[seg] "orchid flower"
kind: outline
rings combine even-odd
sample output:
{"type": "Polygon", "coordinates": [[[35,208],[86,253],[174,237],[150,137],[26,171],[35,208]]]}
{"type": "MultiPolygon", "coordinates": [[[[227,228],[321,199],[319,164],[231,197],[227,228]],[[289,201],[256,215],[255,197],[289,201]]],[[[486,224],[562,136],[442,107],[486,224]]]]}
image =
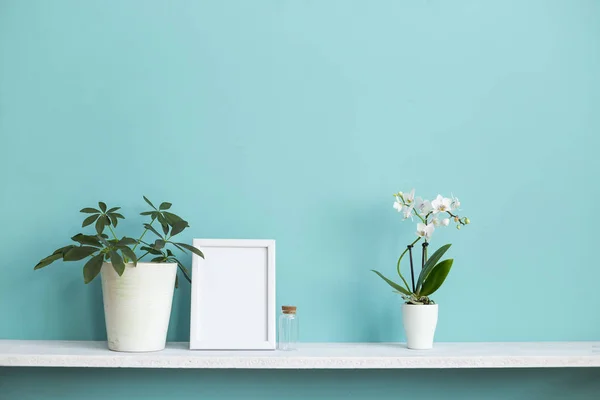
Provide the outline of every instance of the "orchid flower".
{"type": "Polygon", "coordinates": [[[430,201],[422,199],[421,197],[417,197],[415,204],[415,208],[420,215],[425,216],[430,212],[433,210],[430,201]]]}
{"type": "Polygon", "coordinates": [[[404,197],[405,203],[409,205],[414,203],[415,189],[413,188],[410,192],[404,195],[404,197]]]}
{"type": "Polygon", "coordinates": [[[396,200],[393,204],[393,208],[400,212],[402,211],[403,205],[398,197],[396,200]]]}
{"type": "Polygon", "coordinates": [[[430,240],[431,236],[435,229],[433,224],[431,223],[427,224],[427,225],[423,223],[418,223],[417,226],[417,230],[416,234],[420,237],[425,238],[425,240],[430,240]]]}
{"type": "Polygon", "coordinates": [[[408,219],[409,217],[412,219],[413,206],[411,205],[405,207],[402,212],[403,212],[404,219],[408,219]]]}
{"type": "Polygon", "coordinates": [[[443,212],[447,212],[451,210],[451,204],[452,200],[448,198],[444,198],[443,196],[439,195],[431,203],[432,208],[433,206],[433,212],[436,213],[443,212]]]}
{"type": "Polygon", "coordinates": [[[459,208],[461,204],[458,198],[452,195],[451,204],[452,211],[453,210],[455,210],[459,208]]]}
{"type": "Polygon", "coordinates": [[[449,218],[445,218],[440,222],[442,226],[448,226],[450,224],[450,220],[449,218]]]}

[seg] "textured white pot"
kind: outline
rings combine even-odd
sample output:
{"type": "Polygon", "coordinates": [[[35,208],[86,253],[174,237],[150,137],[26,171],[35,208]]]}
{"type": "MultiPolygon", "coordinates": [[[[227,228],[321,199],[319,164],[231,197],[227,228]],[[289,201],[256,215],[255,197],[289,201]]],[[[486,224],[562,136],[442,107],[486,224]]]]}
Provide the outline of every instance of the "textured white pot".
{"type": "Polygon", "coordinates": [[[163,350],[165,346],[171,310],[177,267],[177,263],[138,263],[136,268],[132,263],[126,264],[125,271],[122,276],[118,275],[111,264],[104,263],[101,272],[105,317],[109,349],[114,351],[131,352],[146,352],[163,350]]]}
{"type": "Polygon", "coordinates": [[[402,305],[403,323],[407,340],[407,348],[412,349],[423,350],[432,348],[438,317],[438,304],[426,305],[414,305],[406,303],[402,305]]]}

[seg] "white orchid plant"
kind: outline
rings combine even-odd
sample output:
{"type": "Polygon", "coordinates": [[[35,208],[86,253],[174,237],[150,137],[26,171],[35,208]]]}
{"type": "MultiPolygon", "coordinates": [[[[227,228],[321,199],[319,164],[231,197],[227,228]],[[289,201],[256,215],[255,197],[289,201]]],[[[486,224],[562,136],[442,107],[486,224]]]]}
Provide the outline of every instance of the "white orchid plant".
{"type": "Polygon", "coordinates": [[[372,270],[394,289],[407,303],[419,305],[435,303],[428,297],[438,290],[445,280],[453,264],[453,259],[440,260],[451,245],[447,244],[439,248],[428,259],[427,250],[433,234],[437,228],[446,227],[454,223],[457,229],[470,223],[469,218],[459,215],[461,202],[454,195],[449,198],[439,195],[431,201],[415,196],[415,189],[407,193],[399,192],[394,194],[395,200],[392,207],[403,215],[403,220],[412,219],[417,219],[416,238],[402,253],[397,262],[396,271],[404,284],[399,284],[387,278],[378,271],[372,270]],[[415,270],[413,262],[413,247],[423,239],[422,247],[421,270],[415,283],[415,270]],[[411,286],[404,277],[400,267],[402,258],[409,253],[411,281],[411,286]]]}

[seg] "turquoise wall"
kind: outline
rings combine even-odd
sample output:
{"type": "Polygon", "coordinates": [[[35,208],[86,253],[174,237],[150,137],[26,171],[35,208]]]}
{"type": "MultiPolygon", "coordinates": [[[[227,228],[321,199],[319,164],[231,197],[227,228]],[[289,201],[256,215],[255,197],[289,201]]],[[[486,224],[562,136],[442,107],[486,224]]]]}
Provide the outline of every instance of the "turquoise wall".
{"type": "MultiPolygon", "coordinates": [[[[438,341],[600,340],[600,273],[593,250],[596,242],[600,131],[600,1],[339,0],[168,1],[68,1],[0,0],[0,255],[0,339],[105,339],[99,281],[87,286],[82,283],[81,264],[56,264],[34,274],[34,264],[81,230],[79,209],[101,200],[124,207],[123,234],[137,235],[143,194],[158,202],[167,200],[192,226],[182,237],[189,242],[193,237],[277,239],[277,302],[298,304],[304,341],[401,341],[400,299],[368,270],[374,267],[392,275],[399,250],[414,236],[412,223],[402,223],[392,207],[391,193],[416,187],[423,196],[455,193],[473,222],[467,229],[436,232],[433,246],[453,242],[454,271],[436,297],[440,307],[438,341]]],[[[4,369],[0,371],[0,399],[95,398],[108,389],[114,398],[211,398],[280,398],[281,392],[293,387],[298,398],[389,398],[427,391],[427,398],[590,398],[600,390],[598,370],[313,372],[223,371],[131,371],[4,369]]],[[[169,340],[188,340],[190,290],[186,283],[176,294],[169,340]]]]}

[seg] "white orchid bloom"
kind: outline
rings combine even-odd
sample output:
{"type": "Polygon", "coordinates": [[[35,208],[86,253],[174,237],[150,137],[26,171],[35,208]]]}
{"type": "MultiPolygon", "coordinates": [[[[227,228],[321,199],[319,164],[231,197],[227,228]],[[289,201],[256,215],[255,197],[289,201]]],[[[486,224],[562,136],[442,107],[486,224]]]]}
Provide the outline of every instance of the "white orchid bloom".
{"type": "Polygon", "coordinates": [[[435,226],[433,227],[439,227],[441,224],[440,220],[435,216],[434,216],[430,222],[431,223],[435,226]]]}
{"type": "Polygon", "coordinates": [[[404,199],[407,205],[408,203],[409,205],[414,203],[415,189],[413,188],[410,192],[404,195],[404,199]]]}
{"type": "Polygon", "coordinates": [[[404,219],[408,219],[409,217],[412,219],[413,206],[411,205],[405,207],[402,212],[403,212],[404,219]]]}
{"type": "Polygon", "coordinates": [[[393,208],[400,212],[402,211],[403,205],[398,197],[395,202],[393,204],[393,208]]]}
{"type": "Polygon", "coordinates": [[[433,233],[435,229],[433,224],[431,222],[430,224],[418,223],[417,226],[417,230],[416,234],[420,237],[422,237],[426,240],[430,239],[432,234],[433,233]]]}
{"type": "Polygon", "coordinates": [[[430,201],[422,199],[421,197],[417,197],[415,204],[415,208],[420,215],[425,216],[434,209],[432,207],[430,201]]]}
{"type": "Polygon", "coordinates": [[[433,206],[433,212],[436,213],[443,212],[447,212],[451,210],[451,204],[452,200],[448,198],[444,198],[443,196],[439,195],[431,203],[432,208],[433,206]]]}
{"type": "Polygon", "coordinates": [[[454,210],[458,209],[459,208],[461,204],[458,198],[452,195],[451,204],[451,209],[454,210]]]}
{"type": "Polygon", "coordinates": [[[444,226],[448,226],[450,223],[450,219],[448,218],[444,218],[443,220],[442,218],[441,225],[444,226]]]}

